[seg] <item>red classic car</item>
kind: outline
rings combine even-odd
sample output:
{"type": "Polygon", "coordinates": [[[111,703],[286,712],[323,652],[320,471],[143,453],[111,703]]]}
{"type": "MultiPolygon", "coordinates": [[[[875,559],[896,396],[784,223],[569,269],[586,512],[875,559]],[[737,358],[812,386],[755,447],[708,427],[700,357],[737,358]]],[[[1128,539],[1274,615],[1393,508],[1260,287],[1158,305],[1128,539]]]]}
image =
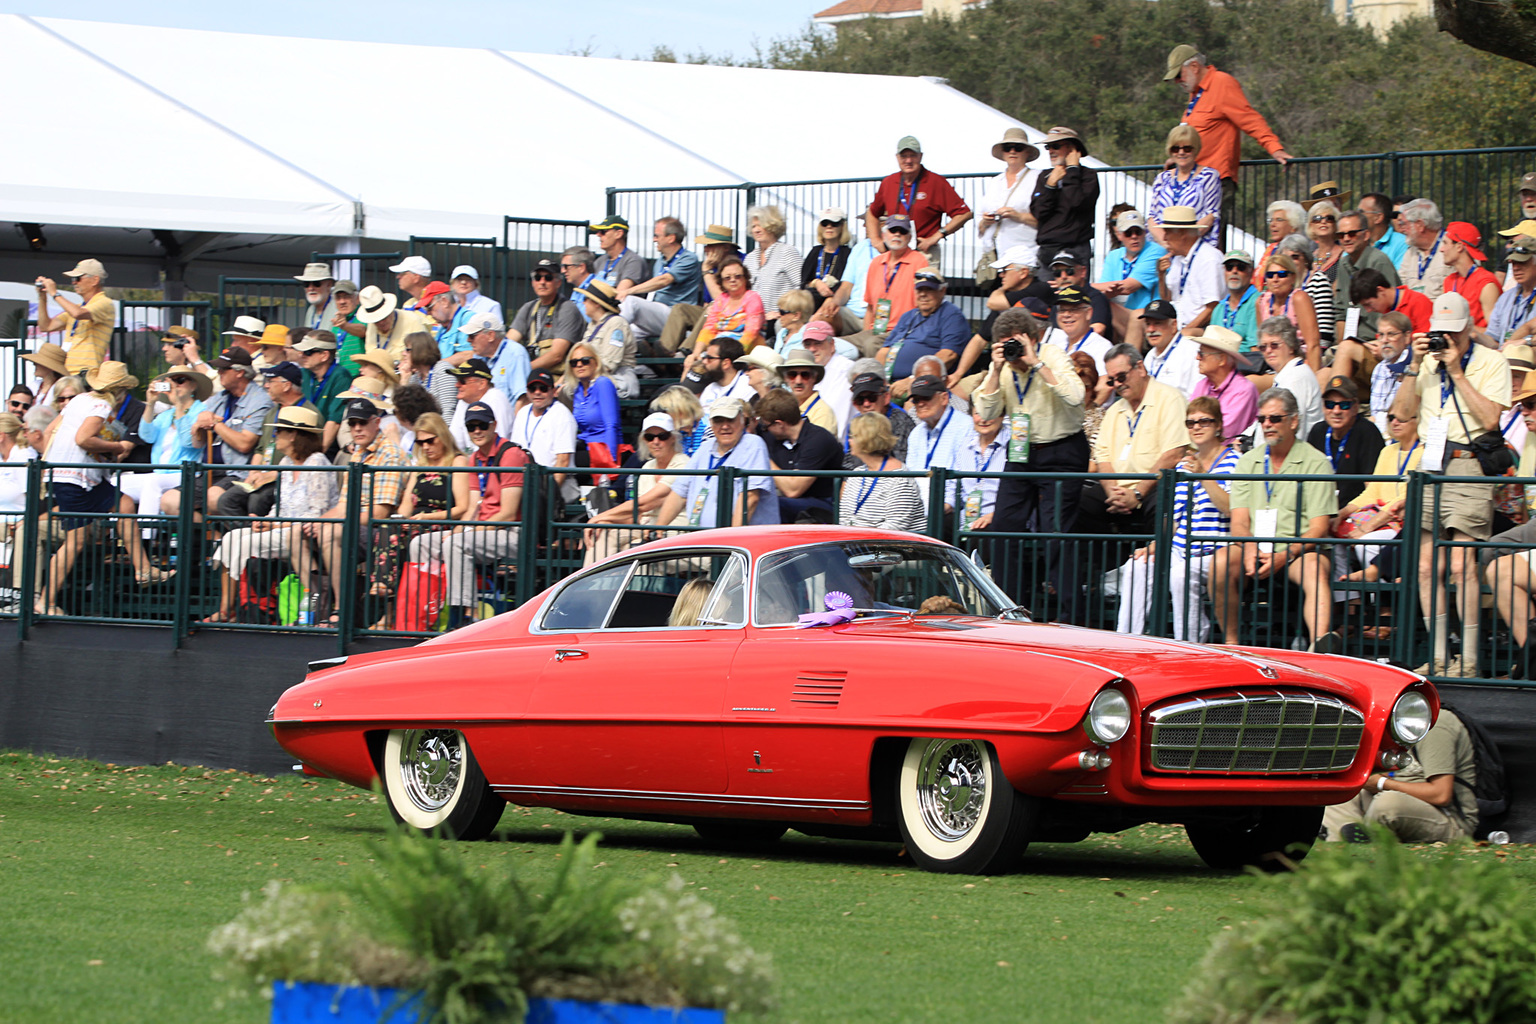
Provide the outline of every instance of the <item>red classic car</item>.
{"type": "Polygon", "coordinates": [[[961,550],[918,535],[817,526],[699,531],[636,547],[564,580],[517,610],[404,650],[320,662],[275,704],[269,720],[277,740],[311,772],[366,787],[381,783],[393,815],[411,826],[471,840],[491,833],[507,802],[579,813],[687,823],[712,842],[769,842],[791,827],[813,835],[903,840],[915,862],[932,870],[989,874],[1014,866],[1029,841],[1074,841],[1148,822],[1180,823],[1209,865],[1227,867],[1304,854],[1317,834],[1323,806],[1352,797],[1372,770],[1399,766],[1438,713],[1438,696],[1423,678],[1383,664],[1289,651],[1204,646],[1031,621],[961,550]]]}

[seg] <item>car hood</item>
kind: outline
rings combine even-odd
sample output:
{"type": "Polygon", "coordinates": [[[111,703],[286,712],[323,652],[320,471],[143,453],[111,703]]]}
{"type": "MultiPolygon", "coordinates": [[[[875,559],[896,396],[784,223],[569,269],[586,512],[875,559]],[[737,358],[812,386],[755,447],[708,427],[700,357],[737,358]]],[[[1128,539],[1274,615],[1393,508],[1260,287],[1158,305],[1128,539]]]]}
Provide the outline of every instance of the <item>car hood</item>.
{"type": "Polygon", "coordinates": [[[1361,706],[1369,705],[1370,689],[1363,678],[1383,672],[1401,675],[1404,686],[1419,678],[1401,670],[1357,659],[1276,649],[1212,646],[1056,624],[1007,622],[994,619],[958,616],[941,618],[871,618],[835,627],[847,635],[892,637],[901,636],[910,641],[939,643],[952,652],[958,644],[974,649],[978,655],[987,650],[1023,653],[1101,670],[1106,679],[1123,678],[1132,682],[1143,704],[1195,691],[1234,686],[1297,686],[1331,693],[1361,706]]]}

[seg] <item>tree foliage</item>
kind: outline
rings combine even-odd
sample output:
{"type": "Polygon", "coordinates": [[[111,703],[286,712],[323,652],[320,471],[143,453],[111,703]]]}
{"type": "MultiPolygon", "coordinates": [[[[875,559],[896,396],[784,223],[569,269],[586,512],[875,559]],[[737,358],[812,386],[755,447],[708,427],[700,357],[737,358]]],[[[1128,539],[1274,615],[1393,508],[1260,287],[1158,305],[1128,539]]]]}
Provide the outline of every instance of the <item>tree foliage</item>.
{"type": "MultiPolygon", "coordinates": [[[[1085,132],[1096,156],[1116,164],[1160,162],[1166,132],[1181,117],[1185,95],[1176,84],[1161,81],[1167,53],[1180,42],[1194,43],[1217,66],[1236,75],[1253,103],[1293,155],[1533,144],[1536,136],[1526,109],[1536,89],[1536,69],[1473,48],[1439,31],[1427,17],[1402,22],[1383,38],[1358,25],[1338,22],[1322,0],[994,0],[959,17],[847,22],[834,34],[810,25],[801,35],[772,42],[760,59],[764,66],[797,70],[936,76],[990,106],[1040,128],[1063,123],[1085,132]]],[[[1263,156],[1263,151],[1247,139],[1245,156],[1263,156]]]]}

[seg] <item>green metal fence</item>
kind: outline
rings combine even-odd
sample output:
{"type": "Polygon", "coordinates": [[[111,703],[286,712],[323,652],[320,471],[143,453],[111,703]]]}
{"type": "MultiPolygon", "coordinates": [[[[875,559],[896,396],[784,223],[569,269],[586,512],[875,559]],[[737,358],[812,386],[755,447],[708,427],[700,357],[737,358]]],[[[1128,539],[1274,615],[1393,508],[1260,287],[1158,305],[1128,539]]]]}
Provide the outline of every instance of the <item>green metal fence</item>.
{"type": "MultiPolygon", "coordinates": [[[[510,485],[521,484],[521,522],[489,526],[499,545],[459,577],[470,595],[465,615],[442,613],[457,556],[441,545],[458,528],[482,524],[367,518],[360,503],[368,475],[413,472],[422,467],[284,467],[286,472],[338,474],[346,480],[342,516],[333,520],[207,518],[189,501],[174,515],[108,512],[71,514],[78,551],[67,571],[61,555],[68,533],[46,487],[49,467],[35,461],[12,470],[28,474],[27,508],[7,518],[15,525],[7,585],[18,593],[1,616],[15,618],[22,639],[43,619],[165,627],[173,644],[197,630],[324,632],[335,636],[341,652],[365,635],[430,636],[446,627],[513,608],[601,556],[668,534],[729,525],[730,506],[722,502],[715,522],[660,525],[631,520],[599,526],[586,523],[583,507],[562,502],[551,470],[447,469],[447,475],[498,475],[510,485]],[[287,527],[292,540],[257,551],[239,575],[255,574],[241,601],[257,610],[239,622],[202,621],[219,611],[236,532],[254,527],[287,527]],[[294,617],[294,600],[317,594],[319,622],[294,617]],[[298,577],[292,543],[308,544],[315,575],[298,577]],[[319,546],[326,541],[347,555],[328,566],[319,546]],[[300,597],[281,590],[291,574],[300,597]],[[380,557],[393,543],[395,560],[380,557]]],[[[1521,686],[1536,684],[1502,678],[1518,651],[1504,609],[1525,592],[1519,561],[1528,557],[1532,544],[1438,540],[1423,553],[1417,543],[1422,515],[1434,515],[1443,485],[1468,479],[1409,474],[1402,532],[1397,538],[1355,539],[1330,535],[1306,540],[1327,573],[1310,600],[1340,637],[1343,654],[1416,666],[1431,661],[1432,643],[1424,624],[1456,609],[1466,586],[1477,627],[1476,648],[1458,650],[1481,683],[1521,686]],[[1447,565],[1461,556],[1482,567],[1480,573],[1458,578],[1447,565]],[[1382,557],[1380,578],[1348,578],[1371,563],[1363,556],[1382,557]],[[1448,586],[1421,588],[1421,576],[1448,586]]],[[[1208,479],[1168,471],[1156,477],[1156,513],[1147,531],[1094,534],[1039,529],[1015,534],[970,530],[944,507],[955,488],[1010,475],[940,470],[880,474],[913,480],[928,493],[926,533],[959,545],[987,568],[1012,597],[1042,619],[1173,637],[1176,609],[1187,613],[1183,638],[1201,639],[1200,623],[1210,624],[1212,640],[1223,640],[1215,578],[1201,588],[1173,571],[1174,491],[1180,481],[1208,479]],[[1145,623],[1127,615],[1133,596],[1145,604],[1145,623]]],[[[1234,609],[1241,643],[1292,649],[1306,648],[1323,628],[1307,629],[1305,589],[1282,575],[1244,573],[1234,609]]],[[[732,492],[745,474],[725,466],[716,471],[605,471],[625,494],[658,476],[713,475],[722,494],[732,492]]],[[[211,467],[191,463],[169,468],[185,494],[194,490],[211,467]]],[[[1055,474],[1033,478],[1056,486],[1080,486],[1100,478],[1092,474],[1055,474]]],[[[1249,545],[1294,543],[1305,524],[1280,525],[1284,537],[1243,539],[1249,545]]],[[[841,513],[841,482],[871,474],[824,470],[811,475],[838,480],[833,516],[841,513]]],[[[1472,639],[1453,613],[1448,652],[1472,639]]],[[[1536,480],[1498,479],[1487,486],[1536,486],[1536,480]]],[[[1338,481],[1338,477],[1294,477],[1286,482],[1338,481]]],[[[750,475],[808,475],[796,469],[750,475]]],[[[1230,553],[1243,545],[1222,542],[1230,553]]]]}
{"type": "MultiPolygon", "coordinates": [[[[1265,236],[1265,207],[1277,199],[1305,200],[1311,185],[1332,179],[1358,198],[1366,193],[1411,194],[1435,200],[1447,218],[1475,223],[1486,237],[1521,220],[1514,190],[1522,174],[1536,168],[1536,147],[1505,147],[1484,149],[1399,152],[1296,158],[1283,167],[1270,159],[1243,161],[1234,226],[1262,240],[1265,236]]],[[[608,189],[608,213],[626,216],[632,225],[646,225],[665,216],[678,216],[692,232],[711,222],[732,227],[742,248],[751,249],[745,214],[752,205],[778,205],[789,220],[787,240],[803,253],[815,245],[816,215],[826,207],[838,207],[860,219],[884,173],[865,178],[752,183],[727,186],[608,189]]],[[[1151,197],[1151,183],[1164,165],[1150,164],[1100,168],[1100,222],[1115,203],[1128,202],[1145,211],[1151,197]]],[[[969,229],[944,244],[941,269],[949,278],[968,277],[981,251],[969,229]]],[[[973,210],[996,171],[951,174],[938,167],[973,210]]],[[[1110,249],[1103,228],[1095,250],[1100,256],[1110,249]]]]}

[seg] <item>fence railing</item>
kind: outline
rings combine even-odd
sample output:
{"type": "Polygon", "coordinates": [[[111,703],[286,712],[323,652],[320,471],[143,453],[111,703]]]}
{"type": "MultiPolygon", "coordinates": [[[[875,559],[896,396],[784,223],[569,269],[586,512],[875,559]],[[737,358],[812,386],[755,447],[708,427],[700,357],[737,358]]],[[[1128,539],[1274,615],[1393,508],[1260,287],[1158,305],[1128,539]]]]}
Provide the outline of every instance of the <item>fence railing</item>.
{"type": "MultiPolygon", "coordinates": [[[[283,467],[270,495],[282,511],[284,490],[323,480],[337,501],[335,518],[204,516],[201,495],[210,474],[226,468],[190,463],[158,467],[159,487],[145,488],[143,468],[85,464],[134,500],[93,511],[58,511],[48,472],[70,467],[34,461],[7,471],[27,474],[26,505],[19,513],[3,514],[7,578],[0,581],[0,617],[15,619],[22,639],[42,620],[166,627],[176,644],[197,630],[300,631],[335,635],[340,650],[366,635],[423,637],[518,606],[585,565],[661,535],[729,525],[732,505],[718,501],[715,520],[587,522],[583,507],[562,501],[554,470],[405,466],[283,467]],[[494,476],[519,505],[521,522],[490,523],[408,518],[402,506],[376,518],[372,504],[420,471],[438,474],[437,493],[464,515],[469,489],[485,490],[494,476]],[[163,513],[162,490],[200,496],[163,513]]],[[[1536,542],[1437,540],[1421,548],[1421,522],[1437,514],[1445,485],[1468,485],[1466,477],[1286,477],[1286,486],[1343,479],[1404,484],[1400,532],[1306,537],[1308,523],[1280,522],[1271,538],[1194,537],[1208,552],[1175,543],[1192,529],[1174,515],[1177,486],[1216,478],[1228,485],[1264,477],[1203,477],[1166,471],[1155,476],[1155,512],[1141,528],[1087,534],[1038,524],[1015,534],[971,527],[955,503],[981,481],[1020,477],[1057,488],[1082,487],[1103,478],[1092,474],[1015,475],[938,469],[873,475],[913,481],[928,500],[921,532],[958,545],[985,566],[1008,594],[1040,618],[1126,632],[1299,649],[1335,633],[1340,653],[1416,666],[1431,661],[1437,645],[1424,626],[1450,614],[1450,633],[1439,648],[1464,662],[1471,680],[1506,685],[1536,685],[1502,678],[1518,653],[1529,611],[1526,559],[1536,542]]],[[[748,476],[811,476],[832,479],[832,518],[840,517],[871,473],[736,470],[727,466],[714,471],[604,470],[622,494],[646,494],[654,477],[712,476],[720,494],[734,494],[748,476]]],[[[1499,479],[1489,487],[1536,486],[1536,480],[1499,479]]]]}
{"type": "MultiPolygon", "coordinates": [[[[1295,158],[1284,167],[1272,160],[1243,160],[1234,227],[1259,241],[1266,237],[1264,212],[1269,203],[1281,199],[1304,200],[1311,186],[1332,179],[1357,199],[1366,193],[1413,194],[1434,200],[1447,218],[1475,223],[1486,238],[1521,219],[1513,194],[1522,175],[1532,169],[1536,146],[1397,152],[1295,158]]],[[[778,205],[790,224],[786,239],[803,253],[815,245],[816,216],[824,207],[842,207],[851,218],[861,218],[884,174],[866,178],[742,183],[737,185],[658,188],[608,188],[608,213],[627,216],[632,226],[647,225],[664,216],[678,216],[692,232],[714,222],[734,228],[739,245],[751,249],[745,214],[752,205],[778,205]]],[[[1100,168],[1099,236],[1094,251],[1100,259],[1113,246],[1103,225],[1110,207],[1126,201],[1145,211],[1151,197],[1151,182],[1163,168],[1162,163],[1100,168]]],[[[970,274],[981,251],[975,231],[967,227],[944,245],[941,270],[947,277],[963,279],[970,274]]],[[[938,168],[973,210],[998,170],[950,174],[938,168]]]]}

